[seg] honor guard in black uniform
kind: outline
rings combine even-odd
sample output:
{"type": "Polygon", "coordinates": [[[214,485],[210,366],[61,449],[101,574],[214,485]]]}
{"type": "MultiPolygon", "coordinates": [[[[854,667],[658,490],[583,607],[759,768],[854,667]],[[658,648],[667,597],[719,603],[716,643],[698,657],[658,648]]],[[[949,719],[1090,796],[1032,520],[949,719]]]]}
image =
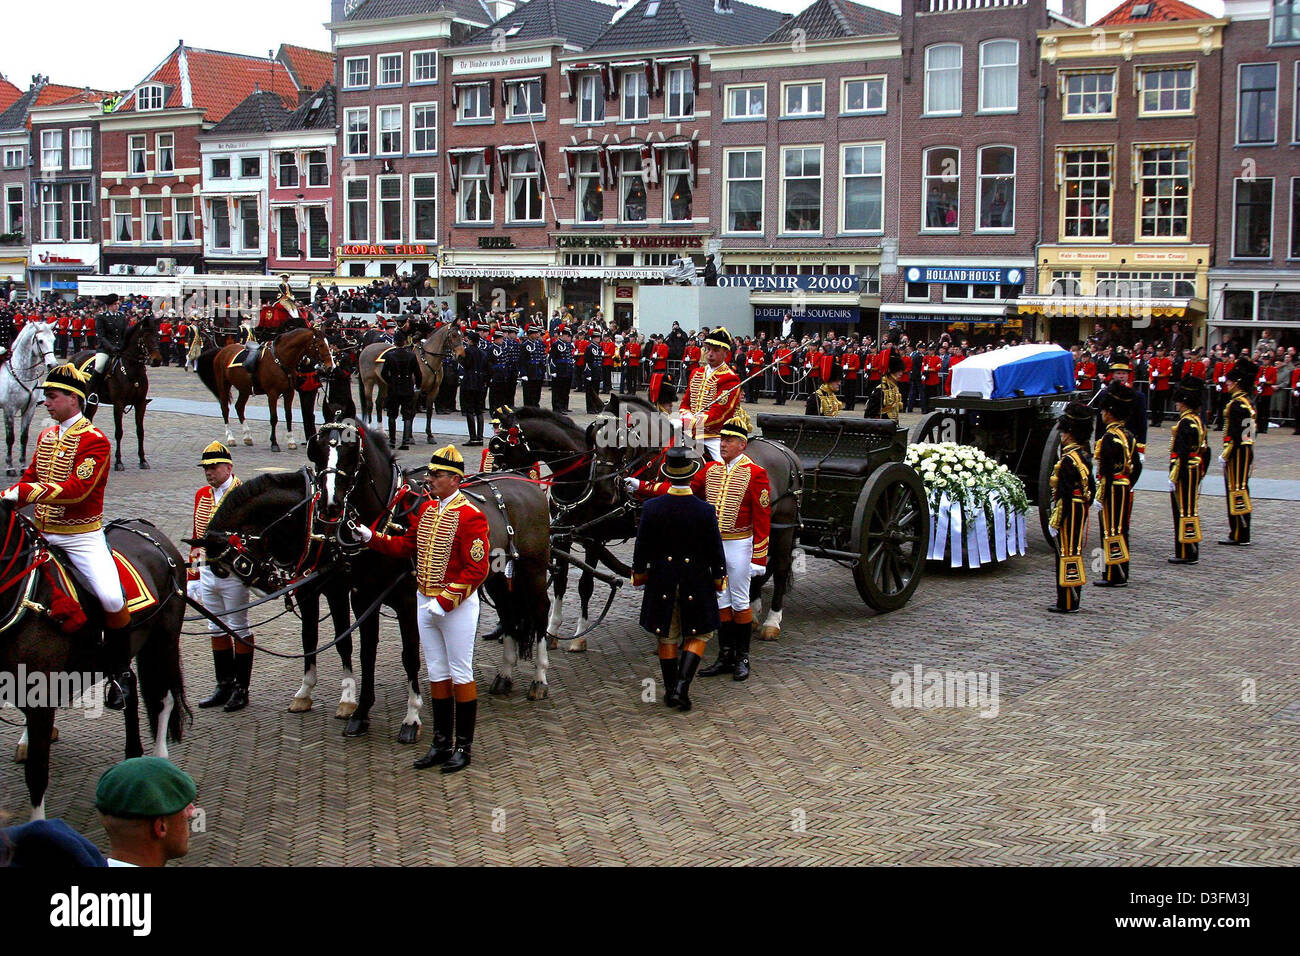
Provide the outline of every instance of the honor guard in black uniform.
{"type": "Polygon", "coordinates": [[[701,661],[709,635],[719,627],[718,594],[725,588],[726,560],[715,506],[693,493],[690,481],[701,465],[698,459],[681,446],[668,449],[661,472],[672,485],[666,494],[648,500],[643,507],[633,557],[633,587],[644,591],[639,624],[658,639],[658,653],[665,690],[665,705],[689,712],[692,706],[688,691],[701,661]]]}
{"type": "Polygon", "coordinates": [[[1175,556],[1168,559],[1170,564],[1196,564],[1199,559],[1199,543],[1202,537],[1199,515],[1199,498],[1201,481],[1208,470],[1210,455],[1205,424],[1201,417],[1201,409],[1206,383],[1197,376],[1184,375],[1174,396],[1179,416],[1171,429],[1169,476],[1169,485],[1175,532],[1175,556]]]}
{"type": "Polygon", "coordinates": [[[1080,402],[1071,402],[1058,422],[1061,445],[1060,457],[1053,470],[1051,482],[1053,506],[1049,523],[1057,552],[1056,569],[1056,585],[1057,603],[1047,609],[1058,614],[1078,611],[1082,587],[1086,583],[1085,562],[1082,550],[1086,532],[1088,512],[1095,495],[1095,483],[1092,472],[1092,460],[1088,447],[1093,431],[1094,414],[1090,407],[1080,402]]]}
{"type": "Polygon", "coordinates": [[[541,338],[543,326],[531,323],[527,329],[527,337],[522,344],[519,369],[520,379],[523,383],[523,405],[531,407],[540,407],[541,394],[544,383],[547,360],[546,347],[541,338]]]}
{"type": "Polygon", "coordinates": [[[467,422],[469,439],[465,444],[469,446],[483,446],[483,422],[484,398],[488,383],[488,355],[479,345],[480,337],[477,331],[471,330],[465,334],[465,342],[461,359],[460,403],[467,422]]]}
{"type": "Polygon", "coordinates": [[[599,397],[599,391],[603,377],[602,365],[604,354],[599,341],[593,339],[589,342],[584,354],[583,381],[586,398],[586,413],[591,414],[597,414],[603,411],[604,406],[599,397]]]}
{"type": "Polygon", "coordinates": [[[1123,587],[1127,585],[1129,572],[1129,533],[1134,490],[1142,468],[1135,437],[1124,425],[1131,413],[1134,402],[1134,391],[1126,385],[1112,381],[1101,399],[1102,420],[1105,430],[1094,447],[1094,457],[1097,468],[1097,490],[1096,501],[1100,511],[1101,531],[1105,568],[1103,580],[1093,582],[1100,587],[1123,587]]]}
{"type": "Polygon", "coordinates": [[[1224,431],[1222,460],[1224,467],[1226,496],[1230,534],[1228,539],[1219,541],[1220,545],[1245,546],[1250,543],[1250,528],[1253,506],[1249,492],[1249,479],[1253,470],[1256,423],[1255,410],[1251,400],[1259,370],[1255,362],[1246,358],[1239,358],[1226,376],[1228,396],[1223,409],[1224,431]]]}
{"type": "Polygon", "coordinates": [[[572,340],[572,331],[565,326],[560,326],[558,330],[558,339],[551,345],[549,359],[552,378],[552,411],[569,413],[569,395],[575,363],[574,348],[572,340]]]}
{"type": "Polygon", "coordinates": [[[1144,460],[1145,456],[1148,424],[1148,408],[1145,395],[1132,387],[1132,369],[1128,354],[1117,348],[1112,354],[1109,365],[1110,381],[1128,386],[1132,389],[1132,407],[1125,422],[1125,426],[1136,440],[1139,460],[1144,460]]]}
{"type": "Polygon", "coordinates": [[[97,404],[98,394],[103,388],[104,376],[112,359],[116,358],[124,347],[129,325],[127,318],[118,308],[119,298],[114,292],[105,297],[105,309],[96,317],[97,349],[94,359],[95,380],[91,385],[91,394],[87,396],[87,404],[97,404]]]}
{"type": "Polygon", "coordinates": [[[403,426],[400,450],[408,450],[412,441],[412,428],[420,372],[417,358],[407,346],[407,335],[399,330],[394,335],[394,344],[377,358],[376,363],[382,365],[380,375],[386,385],[389,445],[397,448],[396,417],[400,410],[403,426]]]}
{"type": "Polygon", "coordinates": [[[488,398],[490,407],[496,408],[505,405],[514,406],[514,386],[517,369],[512,363],[510,350],[507,346],[504,329],[498,328],[493,337],[493,341],[488,351],[489,369],[489,381],[488,398]]]}
{"type": "Polygon", "coordinates": [[[503,345],[507,355],[509,372],[508,393],[502,403],[493,403],[492,407],[498,407],[502,404],[514,406],[516,390],[521,365],[522,351],[522,344],[518,337],[519,327],[512,325],[507,325],[502,329],[505,333],[505,339],[503,345]]]}

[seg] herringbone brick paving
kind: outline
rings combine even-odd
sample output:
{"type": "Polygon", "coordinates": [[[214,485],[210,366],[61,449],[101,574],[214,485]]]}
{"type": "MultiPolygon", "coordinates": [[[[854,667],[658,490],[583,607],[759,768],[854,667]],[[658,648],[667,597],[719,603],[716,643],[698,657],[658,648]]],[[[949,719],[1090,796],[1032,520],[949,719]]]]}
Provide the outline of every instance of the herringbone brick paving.
{"type": "MultiPolygon", "coordinates": [[[[1252,549],[1203,548],[1200,566],[1176,569],[1164,563],[1171,523],[1163,495],[1140,493],[1135,511],[1133,586],[1121,592],[1087,589],[1081,614],[1063,619],[1043,612],[1053,595],[1049,551],[1031,535],[1031,556],[978,572],[934,571],[904,610],[875,618],[861,606],[846,569],[811,559],[787,607],[781,642],[756,644],[751,681],[698,680],[695,711],[686,716],[642,700],[643,680],[658,676],[651,645],[636,626],[637,597],[622,595],[585,656],[553,652],[548,701],[483,697],[473,767],[452,777],[413,771],[409,764],[429,743],[399,748],[394,739],[406,702],[393,623],[384,624],[371,737],[345,741],[333,716],[339,670],[334,652],[322,654],[316,710],[303,716],[285,712],[301,671],[299,663],[258,656],[252,706],[236,716],[201,711],[172,757],[196,777],[207,830],[194,836],[185,865],[511,864],[516,865],[698,863],[729,865],[861,863],[1213,864],[1290,863],[1300,858],[1300,721],[1299,572],[1292,554],[1300,503],[1258,500],[1252,549]],[[998,673],[999,715],[982,719],[971,710],[894,708],[890,676],[914,667],[998,673]]],[[[174,540],[187,533],[198,448],[221,433],[213,419],[150,413],[150,472],[129,469],[110,478],[109,514],[150,516],[174,540]]],[[[116,717],[89,721],[69,711],[61,715],[48,810],[104,844],[92,806],[95,780],[122,752],[116,717]]],[[[1300,442],[1286,430],[1259,439],[1260,470],[1282,478],[1300,475],[1300,442]]],[[[301,465],[302,451],[273,456],[265,449],[265,425],[254,424],[255,449],[235,448],[240,474],[301,465]]],[[[212,678],[206,636],[184,638],[188,696],[206,696],[212,678]]],[[[20,767],[0,765],[0,808],[22,817],[27,811],[20,767]]],[[[258,632],[262,642],[288,652],[297,649],[296,621],[284,618],[258,632]]],[[[155,393],[197,398],[196,382],[173,369],[156,373],[155,393]]],[[[1227,530],[1222,498],[1206,498],[1202,506],[1208,543],[1227,530]]],[[[499,644],[479,644],[478,674],[485,689],[500,655],[499,644]]]]}

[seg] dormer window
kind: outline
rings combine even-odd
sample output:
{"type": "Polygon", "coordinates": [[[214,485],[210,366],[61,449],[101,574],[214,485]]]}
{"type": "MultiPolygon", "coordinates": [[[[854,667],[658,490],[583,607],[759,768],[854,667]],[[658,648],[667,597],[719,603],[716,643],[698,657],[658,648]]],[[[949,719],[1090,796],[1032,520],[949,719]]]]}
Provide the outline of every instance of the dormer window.
{"type": "Polygon", "coordinates": [[[140,111],[163,110],[165,98],[163,85],[149,85],[140,88],[137,97],[137,106],[140,111]]]}

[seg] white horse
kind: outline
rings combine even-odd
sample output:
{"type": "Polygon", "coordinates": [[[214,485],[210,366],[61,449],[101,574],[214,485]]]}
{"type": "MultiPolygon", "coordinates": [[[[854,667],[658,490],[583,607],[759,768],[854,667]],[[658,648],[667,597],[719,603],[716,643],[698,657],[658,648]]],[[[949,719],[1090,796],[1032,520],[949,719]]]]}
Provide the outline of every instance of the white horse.
{"type": "Polygon", "coordinates": [[[0,407],[3,411],[7,445],[7,474],[12,477],[19,473],[13,461],[13,448],[15,440],[15,418],[21,421],[21,453],[19,466],[26,466],[30,423],[37,407],[41,404],[43,396],[40,386],[49,370],[57,363],[54,353],[55,332],[51,325],[43,321],[31,321],[26,324],[16,337],[0,368],[0,407]]]}

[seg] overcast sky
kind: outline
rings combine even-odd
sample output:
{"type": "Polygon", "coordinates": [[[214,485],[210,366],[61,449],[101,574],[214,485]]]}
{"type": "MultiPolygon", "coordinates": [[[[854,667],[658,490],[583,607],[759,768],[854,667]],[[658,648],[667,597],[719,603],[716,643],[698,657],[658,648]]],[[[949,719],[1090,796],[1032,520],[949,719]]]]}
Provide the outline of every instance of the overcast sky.
{"type": "MultiPolygon", "coordinates": [[[[111,90],[130,89],[167,55],[180,39],[193,46],[263,56],[283,42],[329,50],[330,38],[323,25],[329,18],[329,0],[221,0],[189,4],[168,0],[59,0],[51,10],[40,3],[0,0],[0,21],[7,42],[0,46],[0,73],[24,90],[35,72],[47,74],[53,82],[111,90]]],[[[760,0],[758,5],[790,12],[802,11],[812,0],[760,0]]],[[[1121,0],[1088,0],[1089,19],[1099,17],[1121,0]]],[[[1222,12],[1222,0],[1189,1],[1216,15],[1222,12]]],[[[874,0],[871,5],[897,13],[899,0],[874,0]]],[[[1059,9],[1059,0],[1049,0],[1049,5],[1059,9]]]]}

